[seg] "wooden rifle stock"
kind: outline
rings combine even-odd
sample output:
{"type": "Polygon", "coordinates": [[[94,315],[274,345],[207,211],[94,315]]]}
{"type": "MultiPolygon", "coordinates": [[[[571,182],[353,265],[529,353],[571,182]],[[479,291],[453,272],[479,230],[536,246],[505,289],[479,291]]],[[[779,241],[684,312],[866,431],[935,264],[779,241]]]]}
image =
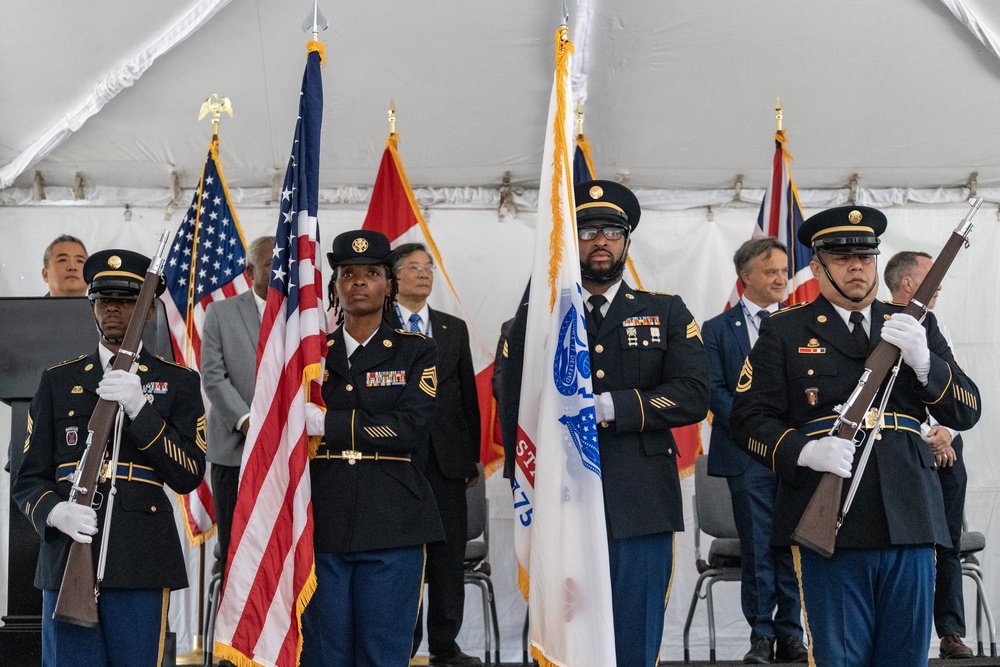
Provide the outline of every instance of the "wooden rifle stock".
{"type": "MultiPolygon", "coordinates": [[[[93,628],[98,623],[97,600],[98,592],[91,544],[72,541],[53,615],[54,619],[93,628]]],[[[68,501],[88,507],[94,506],[108,442],[112,432],[119,407],[117,402],[99,399],[88,425],[87,445],[68,501]]],[[[112,369],[129,372],[140,344],[148,310],[153,305],[162,270],[169,233],[165,232],[156,257],[151,263],[142,285],[120,349],[112,369]]],[[[111,516],[105,516],[105,527],[110,520],[111,516]]],[[[99,508],[102,498],[96,503],[99,508]]]]}
{"type": "MultiPolygon", "coordinates": [[[[792,542],[830,558],[834,553],[837,533],[842,520],[841,511],[844,479],[832,473],[822,473],[821,479],[795,529],[792,534],[792,542]]],[[[881,340],[865,361],[866,377],[862,376],[863,385],[856,390],[856,395],[839,422],[833,435],[850,440],[854,440],[883,382],[896,363],[900,353],[899,348],[881,340]]],[[[972,219],[982,202],[981,197],[970,200],[972,208],[951,236],[917,290],[902,312],[922,321],[930,302],[962,246],[966,245],[972,219]]]]}

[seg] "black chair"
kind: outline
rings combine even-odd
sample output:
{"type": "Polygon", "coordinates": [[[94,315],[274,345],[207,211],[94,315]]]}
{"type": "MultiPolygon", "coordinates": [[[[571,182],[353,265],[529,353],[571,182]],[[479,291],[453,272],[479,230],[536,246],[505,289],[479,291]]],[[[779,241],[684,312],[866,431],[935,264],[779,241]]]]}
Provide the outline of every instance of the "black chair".
{"type": "Polygon", "coordinates": [[[983,618],[985,615],[990,641],[990,657],[997,657],[997,651],[995,627],[991,609],[989,605],[983,581],[983,574],[978,560],[975,555],[985,549],[985,535],[980,532],[963,530],[959,544],[959,550],[962,563],[962,575],[970,578],[976,585],[976,614],[977,656],[985,657],[982,627],[983,618]]]}
{"type": "Polygon", "coordinates": [[[488,500],[486,496],[486,482],[482,464],[479,464],[479,482],[466,491],[468,510],[468,520],[467,541],[464,562],[464,582],[478,587],[482,595],[485,647],[485,663],[500,665],[500,633],[489,559],[489,537],[488,500]],[[491,645],[495,660],[491,661],[491,645]]]}
{"type": "Polygon", "coordinates": [[[726,479],[709,476],[707,472],[708,456],[699,456],[695,463],[695,494],[693,498],[694,516],[694,538],[696,565],[699,575],[692,597],[683,632],[684,663],[690,663],[689,635],[698,600],[704,597],[707,606],[710,658],[711,663],[716,663],[716,638],[712,587],[717,581],[741,581],[741,567],[740,544],[734,518],[730,493],[726,479]],[[700,536],[702,531],[714,538],[710,546],[707,560],[703,560],[701,554],[700,536]],[[702,585],[706,590],[702,596],[702,585]]]}

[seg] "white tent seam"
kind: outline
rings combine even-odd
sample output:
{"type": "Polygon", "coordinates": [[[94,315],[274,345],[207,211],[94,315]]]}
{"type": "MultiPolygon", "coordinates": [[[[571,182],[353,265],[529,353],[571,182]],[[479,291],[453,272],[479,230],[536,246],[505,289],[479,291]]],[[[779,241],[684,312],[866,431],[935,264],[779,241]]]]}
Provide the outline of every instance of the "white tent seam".
{"type": "Polygon", "coordinates": [[[961,0],[940,0],[962,24],[966,26],[972,33],[996,58],[1000,59],[1000,41],[995,31],[987,25],[961,0]]]}
{"type": "Polygon", "coordinates": [[[199,0],[175,22],[141,51],[97,84],[92,93],[78,103],[59,121],[9,163],[0,169],[0,189],[11,187],[15,179],[61,144],[119,93],[136,82],[158,57],[166,53],[206,24],[216,13],[231,2],[231,0],[199,0]]]}

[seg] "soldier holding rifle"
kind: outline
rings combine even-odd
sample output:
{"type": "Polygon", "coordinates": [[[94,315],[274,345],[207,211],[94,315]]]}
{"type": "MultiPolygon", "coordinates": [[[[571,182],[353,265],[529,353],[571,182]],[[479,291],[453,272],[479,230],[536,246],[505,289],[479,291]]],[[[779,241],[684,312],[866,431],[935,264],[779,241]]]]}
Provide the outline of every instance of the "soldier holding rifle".
{"type": "MultiPolygon", "coordinates": [[[[115,249],[90,255],[83,270],[101,343],[96,351],[46,370],[31,404],[23,463],[13,487],[13,496],[42,538],[35,583],[43,592],[43,666],[143,665],[153,667],[161,663],[170,590],[188,586],[179,539],[165,485],[179,493],[194,491],[203,476],[205,465],[205,419],[198,374],[140,350],[129,371],[113,369],[132,316],[148,321],[155,311],[136,312],[136,302],[151,261],[138,253],[115,249]],[[93,507],[69,501],[73,475],[87,445],[89,420],[102,398],[122,406],[119,427],[107,447],[93,507]],[[96,627],[85,627],[83,620],[54,620],[53,615],[73,542],[91,545],[96,572],[83,575],[100,580],[96,627]],[[114,440],[120,434],[116,467],[114,440]]],[[[105,451],[94,442],[90,453],[105,451]]]]}
{"type": "Polygon", "coordinates": [[[813,249],[812,269],[822,293],[814,302],[782,310],[771,316],[743,368],[732,411],[731,428],[735,441],[776,473],[779,483],[774,510],[772,545],[788,545],[824,472],[844,478],[844,497],[858,475],[851,511],[843,518],[831,555],[792,546],[811,643],[810,654],[816,665],[867,665],[926,666],[934,595],[934,544],[950,544],[934,455],[919,429],[928,411],[943,425],[960,430],[969,429],[980,417],[979,389],[958,366],[931,313],[921,323],[897,306],[878,301],[876,256],[887,218],[880,211],[860,205],[830,209],[808,219],[797,236],[813,249]],[[902,364],[887,400],[880,388],[854,441],[832,435],[840,405],[851,396],[866,367],[866,359],[882,339],[900,349],[902,364]],[[878,407],[885,408],[863,475],[858,470],[864,437],[879,424],[878,407]]]}

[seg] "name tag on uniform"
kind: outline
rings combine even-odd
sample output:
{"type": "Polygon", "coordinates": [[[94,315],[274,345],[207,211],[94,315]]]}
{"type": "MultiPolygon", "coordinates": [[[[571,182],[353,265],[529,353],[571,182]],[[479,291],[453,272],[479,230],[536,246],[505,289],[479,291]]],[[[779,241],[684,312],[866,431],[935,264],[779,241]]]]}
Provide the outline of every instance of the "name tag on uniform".
{"type": "Polygon", "coordinates": [[[400,370],[398,371],[375,371],[366,373],[366,387],[375,387],[398,386],[406,384],[406,370],[400,370]]]}

